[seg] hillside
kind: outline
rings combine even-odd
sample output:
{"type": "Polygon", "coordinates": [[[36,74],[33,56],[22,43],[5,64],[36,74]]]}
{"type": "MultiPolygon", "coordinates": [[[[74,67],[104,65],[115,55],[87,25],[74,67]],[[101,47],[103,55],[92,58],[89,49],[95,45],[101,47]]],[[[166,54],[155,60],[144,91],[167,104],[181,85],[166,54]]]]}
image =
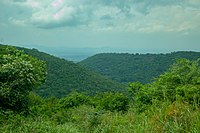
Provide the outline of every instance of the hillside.
{"type": "Polygon", "coordinates": [[[47,97],[47,96],[51,96],[62,97],[69,93],[73,91],[83,92],[83,93],[92,95],[96,93],[96,92],[113,91],[124,91],[125,86],[121,84],[111,80],[101,75],[86,69],[70,61],[67,61],[63,59],[54,56],[41,52],[36,49],[17,48],[19,49],[30,55],[46,62],[47,66],[47,71],[48,71],[46,83],[40,88],[35,90],[39,95],[47,97]]]}
{"type": "Polygon", "coordinates": [[[200,57],[200,52],[188,52],[183,51],[179,52],[174,52],[166,54],[131,54],[123,53],[119,54],[115,53],[104,53],[95,55],[84,60],[78,63],[81,65],[85,67],[100,73],[110,78],[119,82],[125,83],[129,82],[138,81],[142,83],[147,83],[151,82],[154,78],[158,76],[168,69],[175,61],[176,60],[180,58],[184,58],[192,60],[194,60],[200,57]]]}

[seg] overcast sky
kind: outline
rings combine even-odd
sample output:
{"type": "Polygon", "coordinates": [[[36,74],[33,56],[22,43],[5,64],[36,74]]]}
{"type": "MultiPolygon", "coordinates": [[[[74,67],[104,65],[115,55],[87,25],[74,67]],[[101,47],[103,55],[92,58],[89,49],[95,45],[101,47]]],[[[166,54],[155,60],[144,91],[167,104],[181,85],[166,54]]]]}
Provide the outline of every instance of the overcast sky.
{"type": "Polygon", "coordinates": [[[200,0],[0,0],[0,39],[1,43],[27,47],[46,48],[46,47],[63,49],[70,48],[85,48],[110,49],[118,51],[123,50],[121,51],[148,52],[170,52],[180,50],[185,50],[200,51],[200,0]]]}

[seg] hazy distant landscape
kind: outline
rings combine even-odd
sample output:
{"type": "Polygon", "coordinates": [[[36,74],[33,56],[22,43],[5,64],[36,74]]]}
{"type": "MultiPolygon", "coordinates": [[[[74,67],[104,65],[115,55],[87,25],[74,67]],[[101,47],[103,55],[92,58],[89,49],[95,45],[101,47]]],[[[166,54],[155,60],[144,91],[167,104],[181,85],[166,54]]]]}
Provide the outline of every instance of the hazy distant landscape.
{"type": "Polygon", "coordinates": [[[39,50],[56,56],[62,58],[64,58],[70,61],[78,62],[83,60],[89,57],[99,53],[122,53],[137,54],[135,53],[144,54],[148,54],[146,53],[154,54],[158,54],[162,53],[164,54],[172,52],[176,52],[172,50],[173,51],[162,49],[142,49],[135,49],[121,48],[103,47],[96,48],[88,47],[78,48],[62,47],[64,46],[58,47],[43,47],[36,45],[34,45],[26,47],[31,49],[33,48],[38,49],[40,49],[39,50]]]}

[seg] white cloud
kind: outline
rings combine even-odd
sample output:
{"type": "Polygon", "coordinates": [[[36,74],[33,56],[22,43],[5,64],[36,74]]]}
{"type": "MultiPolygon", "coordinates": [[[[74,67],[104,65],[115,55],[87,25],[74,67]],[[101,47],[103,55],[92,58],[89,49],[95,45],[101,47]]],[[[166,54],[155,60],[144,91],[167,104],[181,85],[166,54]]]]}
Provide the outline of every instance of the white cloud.
{"type": "Polygon", "coordinates": [[[51,8],[46,8],[33,13],[30,19],[31,23],[35,24],[40,27],[45,27],[45,25],[50,25],[48,24],[54,25],[58,25],[66,22],[72,19],[72,15],[75,13],[75,9],[73,7],[69,6],[65,6],[59,9],[54,10],[51,8]]]}
{"type": "Polygon", "coordinates": [[[189,3],[194,4],[200,4],[200,0],[188,0],[189,3]]]}
{"type": "Polygon", "coordinates": [[[78,28],[84,30],[109,31],[130,31],[147,33],[160,32],[179,32],[188,33],[192,30],[200,28],[200,10],[199,6],[192,6],[189,4],[198,5],[200,2],[199,0],[189,0],[183,4],[179,4],[171,2],[167,5],[162,4],[158,5],[155,5],[156,1],[154,0],[152,7],[145,3],[145,1],[137,3],[138,2],[123,1],[125,2],[113,2],[109,4],[107,1],[103,2],[100,0],[95,1],[83,0],[29,0],[14,2],[11,0],[3,0],[3,2],[8,4],[17,6],[19,8],[26,8],[32,13],[28,16],[24,16],[24,18],[12,17],[9,21],[16,24],[21,25],[31,24],[37,27],[44,28],[54,28],[64,26],[69,26],[80,27],[78,28]],[[124,10],[126,7],[126,11],[124,10]]]}
{"type": "Polygon", "coordinates": [[[43,6],[41,5],[42,3],[36,0],[27,0],[27,1],[23,3],[18,3],[22,5],[20,6],[25,6],[33,8],[40,8],[43,6]]]}
{"type": "Polygon", "coordinates": [[[141,32],[149,33],[156,32],[184,32],[192,30],[198,28],[200,28],[200,9],[196,9],[186,8],[179,6],[175,6],[177,5],[173,6],[157,6],[153,8],[150,9],[148,14],[146,15],[139,13],[136,11],[133,12],[135,16],[135,19],[133,19],[126,24],[127,30],[133,30],[141,32]]]}
{"type": "Polygon", "coordinates": [[[51,4],[51,6],[55,7],[53,8],[57,8],[63,5],[61,4],[64,4],[64,0],[54,0],[51,4]]]}
{"type": "Polygon", "coordinates": [[[16,6],[19,8],[25,8],[31,12],[27,18],[27,16],[23,18],[23,20],[16,17],[11,17],[13,18],[9,21],[15,24],[24,25],[26,24],[29,25],[31,24],[36,26],[37,27],[45,28],[58,27],[64,25],[64,23],[68,23],[69,20],[70,22],[72,18],[76,11],[75,8],[70,5],[68,5],[66,1],[62,0],[52,0],[54,1],[48,0],[42,0],[44,1],[38,0],[28,0],[24,1],[16,2],[8,1],[6,2],[7,4],[16,6]]]}
{"type": "Polygon", "coordinates": [[[112,16],[110,17],[115,18],[120,14],[121,10],[120,9],[116,7],[107,6],[103,7],[101,6],[99,7],[95,10],[93,15],[95,16],[93,17],[97,17],[99,19],[104,16],[107,15],[112,16]]]}
{"type": "Polygon", "coordinates": [[[10,23],[21,26],[26,26],[27,24],[28,23],[24,20],[21,20],[15,19],[11,17],[10,16],[9,21],[10,23]]]}

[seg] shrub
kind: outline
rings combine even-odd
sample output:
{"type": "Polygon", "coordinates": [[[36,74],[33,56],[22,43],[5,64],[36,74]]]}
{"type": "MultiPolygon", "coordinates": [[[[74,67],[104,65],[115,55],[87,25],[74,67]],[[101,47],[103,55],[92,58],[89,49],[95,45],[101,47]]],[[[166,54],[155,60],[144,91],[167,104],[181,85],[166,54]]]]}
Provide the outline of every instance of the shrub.
{"type": "Polygon", "coordinates": [[[116,93],[108,92],[104,92],[106,93],[99,94],[95,97],[96,105],[98,108],[111,111],[118,111],[118,112],[120,111],[125,112],[127,111],[129,107],[129,103],[130,101],[128,97],[121,93],[116,93]]]}
{"type": "Polygon", "coordinates": [[[83,104],[85,104],[89,103],[89,97],[83,94],[76,92],[72,92],[72,93],[61,99],[60,100],[61,107],[64,108],[69,109],[67,108],[77,107],[83,104]]]}

